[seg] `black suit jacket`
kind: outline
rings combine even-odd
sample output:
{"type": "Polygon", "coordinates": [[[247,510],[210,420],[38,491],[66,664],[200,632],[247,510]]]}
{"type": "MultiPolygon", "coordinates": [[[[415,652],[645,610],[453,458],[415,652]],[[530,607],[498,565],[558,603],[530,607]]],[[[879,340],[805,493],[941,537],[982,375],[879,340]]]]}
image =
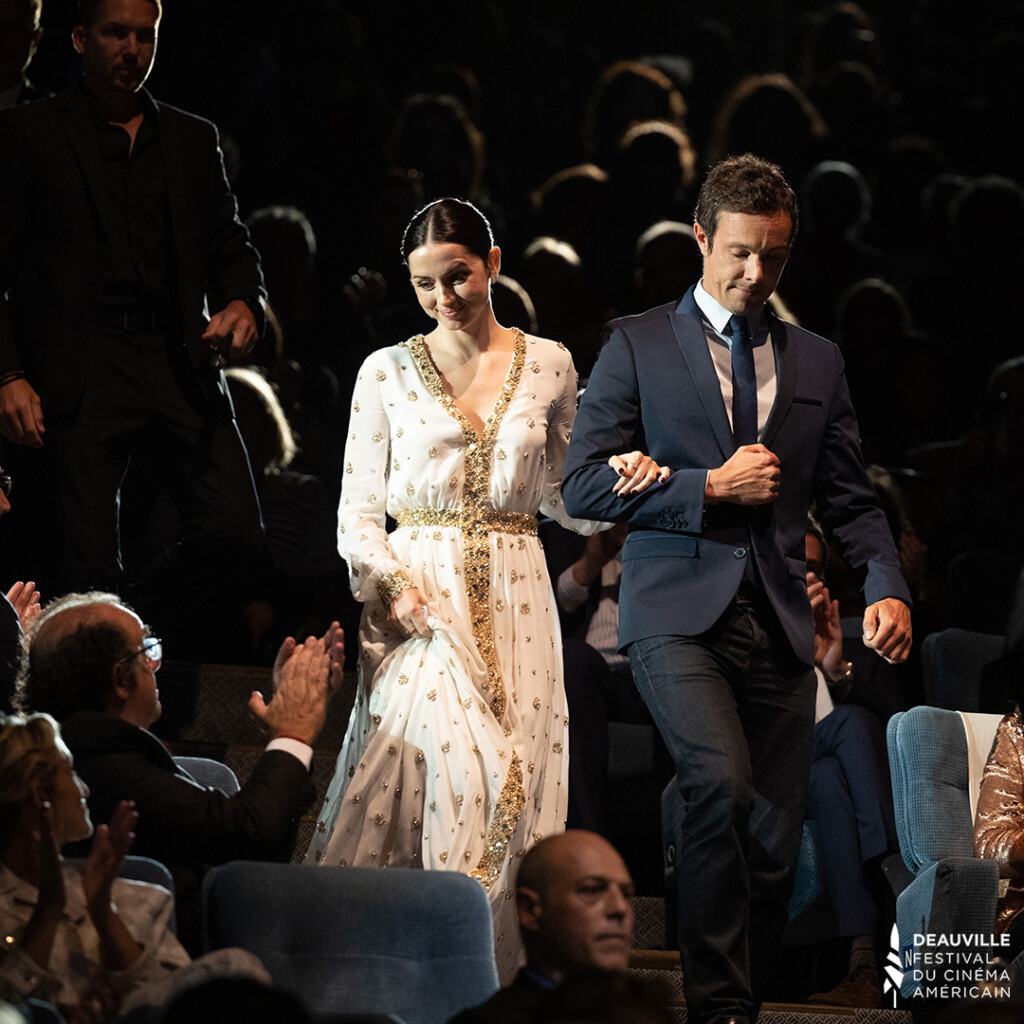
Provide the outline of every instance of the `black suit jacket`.
{"type": "MultiPolygon", "coordinates": [[[[97,308],[103,289],[102,268],[110,218],[101,178],[101,166],[86,94],[81,84],[64,93],[0,113],[0,372],[21,367],[41,397],[44,413],[61,414],[75,405],[86,379],[97,308]]],[[[207,376],[208,351],[200,339],[209,315],[236,298],[258,304],[265,295],[258,257],[241,222],[224,170],[217,130],[214,124],[165,104],[156,104],[159,144],[164,165],[173,241],[172,265],[177,296],[173,317],[182,325],[183,342],[194,366],[207,376]]]]}
{"type": "Polygon", "coordinates": [[[154,734],[102,712],[80,711],[61,724],[62,735],[74,757],[75,770],[90,788],[89,805],[95,823],[108,822],[120,800],[134,800],[139,816],[132,853],[152,857],[171,867],[186,867],[198,877],[205,865],[216,865],[233,859],[288,860],[292,851],[296,821],[317,795],[307,770],[297,758],[284,751],[266,751],[239,792],[231,797],[202,786],[178,766],[154,734]]]}
{"type": "Polygon", "coordinates": [[[450,1020],[448,1024],[542,1024],[551,1019],[546,1010],[546,1002],[552,991],[540,983],[534,973],[524,967],[510,985],[500,990],[482,1004],[462,1011],[450,1020]]]}

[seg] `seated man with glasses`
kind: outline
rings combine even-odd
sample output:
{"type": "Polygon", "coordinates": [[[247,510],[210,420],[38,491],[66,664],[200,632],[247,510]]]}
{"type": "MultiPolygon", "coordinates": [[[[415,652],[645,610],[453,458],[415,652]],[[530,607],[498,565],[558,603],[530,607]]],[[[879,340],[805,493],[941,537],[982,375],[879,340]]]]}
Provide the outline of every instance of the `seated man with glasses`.
{"type": "Polygon", "coordinates": [[[342,631],[336,622],[321,640],[284,641],[274,669],[274,695],[268,704],[258,692],[251,696],[248,708],[267,726],[272,738],[245,785],[232,797],[199,784],[173,760],[158,738],[148,731],[162,711],[156,676],[163,654],[160,640],[149,635],[143,621],[114,595],[96,592],[67,595],[45,608],[30,635],[28,667],[19,682],[19,700],[26,710],[48,712],[60,721],[63,738],[74,756],[76,771],[89,787],[91,812],[96,823],[108,822],[120,800],[132,800],[139,815],[133,853],[158,859],[170,868],[177,884],[179,937],[190,951],[200,943],[200,882],[204,868],[235,859],[290,860],[297,820],[316,795],[310,776],[312,746],[324,723],[327,705],[342,679],[342,631]]]}

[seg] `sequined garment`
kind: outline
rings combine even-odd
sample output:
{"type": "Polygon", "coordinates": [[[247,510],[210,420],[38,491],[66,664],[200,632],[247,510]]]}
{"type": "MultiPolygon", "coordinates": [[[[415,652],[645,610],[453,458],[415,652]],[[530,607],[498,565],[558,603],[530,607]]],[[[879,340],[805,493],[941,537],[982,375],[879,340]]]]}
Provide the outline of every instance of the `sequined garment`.
{"type": "Polygon", "coordinates": [[[322,864],[418,866],[469,872],[487,888],[493,905],[499,969],[509,979],[518,957],[518,933],[509,865],[538,839],[563,828],[567,801],[567,733],[557,612],[533,517],[538,509],[585,533],[600,526],[567,519],[559,497],[562,465],[575,413],[576,373],[565,347],[519,333],[507,378],[482,436],[478,436],[444,389],[422,338],[373,353],[362,366],[354,392],[339,516],[339,549],[349,566],[353,594],[365,604],[360,627],[359,689],[348,731],[307,858],[322,864]],[[386,602],[410,579],[429,603],[434,634],[429,640],[410,637],[386,619],[386,602]],[[385,533],[385,511],[399,524],[391,534],[385,533]]]}
{"type": "Polygon", "coordinates": [[[1024,719],[1019,711],[1004,717],[999,726],[983,775],[975,823],[974,855],[998,860],[1000,876],[996,923],[996,933],[1005,932],[1013,920],[1024,908],[1024,719]]]}

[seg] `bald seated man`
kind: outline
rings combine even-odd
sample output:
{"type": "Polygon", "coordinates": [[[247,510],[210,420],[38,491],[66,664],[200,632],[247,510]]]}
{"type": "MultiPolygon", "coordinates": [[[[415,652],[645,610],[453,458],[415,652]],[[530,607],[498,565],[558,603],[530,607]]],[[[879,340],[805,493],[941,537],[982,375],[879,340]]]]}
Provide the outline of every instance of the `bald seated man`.
{"type": "Polygon", "coordinates": [[[449,1024],[540,1024],[550,1019],[545,1006],[548,995],[574,976],[600,970],[619,973],[628,967],[634,886],[630,873],[616,849],[597,833],[572,830],[546,838],[530,849],[521,862],[515,887],[518,917],[527,963],[512,983],[482,1004],[461,1012],[449,1024]]]}
{"type": "Polygon", "coordinates": [[[311,637],[300,645],[291,637],[283,643],[274,666],[274,693],[268,704],[258,692],[251,694],[249,709],[267,728],[272,739],[239,792],[231,796],[201,785],[175,763],[159,739],[149,731],[162,712],[156,674],[162,661],[162,646],[138,616],[113,594],[94,592],[67,595],[44,608],[30,634],[28,669],[19,683],[23,706],[57,717],[79,775],[90,788],[89,805],[96,824],[108,822],[120,800],[133,800],[139,815],[133,853],[165,862],[175,876],[180,936],[184,945],[199,941],[199,885],[205,868],[235,859],[290,860],[298,818],[317,795],[310,776],[314,742],[324,724],[328,703],[342,680],[343,634],[336,622],[321,639],[311,637]]]}

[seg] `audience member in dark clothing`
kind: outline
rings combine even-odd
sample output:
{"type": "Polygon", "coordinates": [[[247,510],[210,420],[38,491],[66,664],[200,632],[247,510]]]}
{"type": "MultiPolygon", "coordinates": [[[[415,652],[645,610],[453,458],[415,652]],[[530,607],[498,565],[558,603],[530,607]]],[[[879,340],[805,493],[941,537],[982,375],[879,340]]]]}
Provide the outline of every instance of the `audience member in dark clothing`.
{"type": "Polygon", "coordinates": [[[628,964],[632,912],[633,883],[624,862],[612,846],[598,835],[582,831],[570,831],[540,840],[522,859],[515,888],[519,924],[527,961],[513,982],[480,1005],[463,1011],[453,1018],[451,1024],[532,1024],[563,1019],[553,1014],[547,1000],[566,980],[595,969],[614,972],[624,971],[628,964]]]}
{"type": "Polygon", "coordinates": [[[42,0],[0,0],[0,39],[3,43],[0,53],[0,110],[33,101],[42,94],[28,79],[26,74],[43,34],[40,22],[42,11],[42,0]]]}
{"type": "Polygon", "coordinates": [[[164,630],[191,613],[225,577],[254,556],[262,541],[262,525],[249,467],[216,362],[246,354],[262,327],[264,294],[258,256],[248,240],[225,176],[216,129],[211,123],[155,101],[143,88],[155,55],[161,10],[155,0],[83,0],[72,41],[83,59],[84,77],[68,92],[0,113],[0,294],[0,433],[17,444],[46,449],[54,460],[50,469],[59,487],[66,587],[121,587],[116,520],[119,485],[141,434],[158,441],[159,465],[186,525],[180,540],[131,583],[132,599],[164,630]]]}
{"type": "Polygon", "coordinates": [[[200,785],[175,763],[159,740],[147,730],[162,713],[156,678],[163,654],[159,639],[151,636],[141,620],[111,594],[72,594],[50,605],[40,617],[30,640],[28,671],[19,695],[25,708],[48,712],[61,721],[64,738],[75,757],[76,769],[90,787],[92,808],[99,822],[107,822],[121,800],[133,800],[140,816],[134,852],[163,861],[175,876],[181,935],[187,946],[197,940],[198,908],[198,885],[205,867],[235,859],[288,860],[292,850],[296,820],[316,796],[309,774],[313,743],[322,728],[329,699],[341,684],[342,637],[336,623],[322,640],[285,641],[275,666],[275,691],[269,705],[255,692],[248,707],[267,726],[273,738],[242,789],[232,797],[200,785]]]}

